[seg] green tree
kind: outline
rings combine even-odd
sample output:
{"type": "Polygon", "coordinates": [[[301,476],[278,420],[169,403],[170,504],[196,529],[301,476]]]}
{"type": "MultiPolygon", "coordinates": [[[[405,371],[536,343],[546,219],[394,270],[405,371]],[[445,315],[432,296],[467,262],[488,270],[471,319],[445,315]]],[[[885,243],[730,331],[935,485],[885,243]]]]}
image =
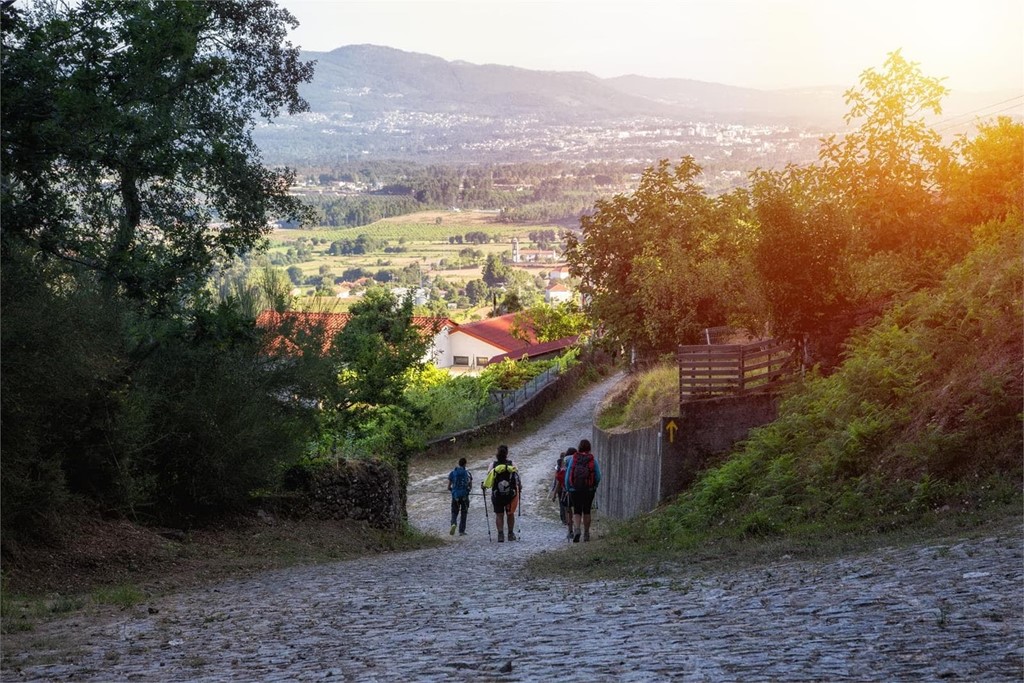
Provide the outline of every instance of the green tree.
{"type": "Polygon", "coordinates": [[[636,192],[597,201],[593,214],[581,216],[582,239],[567,235],[566,257],[572,275],[578,279],[589,313],[615,341],[629,345],[644,354],[670,352],[679,344],[696,340],[703,327],[729,324],[748,296],[746,272],[753,230],[744,195],[729,195],[716,198],[707,196],[698,182],[702,169],[688,156],[673,168],[664,160],[644,172],[636,192]]]}
{"type": "Polygon", "coordinates": [[[471,304],[476,305],[486,301],[490,294],[490,289],[482,279],[476,279],[468,281],[465,288],[465,294],[471,304]]]}
{"type": "Polygon", "coordinates": [[[510,313],[514,313],[523,310],[524,307],[521,295],[517,292],[511,291],[506,293],[499,303],[498,308],[495,312],[496,315],[502,315],[510,313]]]}
{"type": "Polygon", "coordinates": [[[482,278],[485,284],[491,287],[497,287],[507,283],[511,275],[511,267],[504,261],[500,255],[494,254],[489,254],[482,271],[482,278]]]}
{"type": "Polygon", "coordinates": [[[431,343],[429,336],[423,334],[413,323],[413,304],[410,296],[399,302],[390,291],[381,287],[373,287],[349,310],[351,318],[333,340],[331,357],[340,370],[340,379],[329,406],[345,426],[355,425],[366,411],[381,406],[403,405],[404,376],[407,371],[422,366],[431,343]]]}
{"type": "Polygon", "coordinates": [[[939,79],[924,76],[916,63],[907,61],[898,50],[889,54],[882,71],[868,69],[861,74],[859,88],[847,90],[845,96],[850,108],[845,118],[848,123],[862,119],[860,127],[837,140],[835,135],[824,140],[820,154],[821,169],[837,200],[851,210],[858,235],[870,250],[920,253],[941,247],[946,237],[936,219],[939,206],[936,199],[940,172],[947,162],[949,152],[942,146],[939,134],[927,126],[924,118],[927,113],[942,114],[941,101],[948,92],[939,79]]]}
{"type": "Polygon", "coordinates": [[[0,307],[4,321],[2,341],[3,537],[21,538],[53,520],[65,498],[84,497],[101,509],[178,524],[238,507],[254,486],[268,484],[277,463],[294,455],[303,435],[298,419],[304,407],[285,405],[279,398],[293,382],[281,364],[267,364],[252,318],[251,282],[225,280],[220,302],[212,297],[209,278],[216,266],[234,276],[233,259],[263,244],[269,220],[303,213],[300,203],[287,195],[290,172],[265,169],[249,134],[256,119],[305,108],[297,87],[313,73],[284,38],[295,19],[268,0],[181,3],[123,0],[0,4],[0,224],[0,307]]]}
{"type": "Polygon", "coordinates": [[[799,338],[819,332],[824,323],[848,307],[851,288],[849,266],[850,230],[841,212],[829,204],[818,201],[799,180],[807,174],[792,170],[780,174],[772,173],[754,174],[754,209],[760,226],[753,262],[770,317],[771,332],[776,336],[799,338]]]}
{"type": "Polygon", "coordinates": [[[514,317],[511,334],[518,338],[527,339],[527,330],[532,330],[538,342],[547,342],[582,334],[590,329],[590,322],[575,303],[564,302],[557,305],[542,303],[524,310],[514,317]]]}
{"type": "Polygon", "coordinates": [[[1020,211],[1024,204],[1024,124],[999,116],[996,120],[980,124],[976,137],[961,136],[953,146],[957,156],[945,172],[944,189],[948,218],[953,222],[958,234],[964,234],[964,228],[995,220],[1002,220],[1013,211],[1020,211]]]}
{"type": "Polygon", "coordinates": [[[1,127],[3,239],[27,243],[41,261],[54,261],[95,272],[108,286],[153,309],[180,304],[182,294],[197,291],[214,261],[256,248],[268,230],[268,219],[307,216],[301,202],[287,194],[293,173],[266,169],[251,138],[252,120],[306,110],[297,85],[312,78],[312,65],[299,62],[298,51],[283,39],[295,20],[269,0],[179,3],[129,0],[90,0],[79,3],[39,3],[22,10],[12,3],[3,4],[1,127]]]}

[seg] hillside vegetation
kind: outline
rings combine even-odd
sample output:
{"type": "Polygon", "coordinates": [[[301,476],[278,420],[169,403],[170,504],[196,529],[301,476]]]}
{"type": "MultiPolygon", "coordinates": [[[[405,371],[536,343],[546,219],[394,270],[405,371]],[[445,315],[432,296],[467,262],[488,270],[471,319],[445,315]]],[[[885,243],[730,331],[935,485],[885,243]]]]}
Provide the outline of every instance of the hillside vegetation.
{"type": "Polygon", "coordinates": [[[965,261],[952,269],[939,287],[923,291],[889,311],[878,324],[865,331],[850,343],[846,360],[833,376],[809,378],[782,402],[778,420],[754,432],[741,449],[656,516],[636,526],[641,535],[683,548],[709,535],[772,535],[807,527],[833,530],[849,526],[870,529],[903,525],[931,515],[1007,502],[1019,497],[1021,477],[1022,315],[1022,227],[1019,218],[995,226],[965,261]]]}
{"type": "MultiPolygon", "coordinates": [[[[803,378],[784,393],[777,420],[756,430],[730,454],[723,454],[690,488],[652,513],[624,524],[604,548],[573,560],[575,568],[643,563],[662,553],[684,558],[747,545],[802,544],[933,526],[1011,511],[1019,524],[1022,483],[1024,375],[1024,242],[1021,209],[1024,196],[1024,126],[1005,118],[979,125],[978,135],[948,145],[914,117],[923,109],[937,109],[945,90],[894,52],[881,72],[865,71],[861,89],[848,92],[852,118],[865,118],[863,126],[841,139],[823,139],[819,165],[756,174],[751,195],[709,198],[694,185],[692,159],[671,168],[666,163],[648,172],[634,195],[602,202],[585,222],[582,241],[570,245],[569,261],[608,337],[651,358],[663,358],[679,343],[699,343],[701,327],[728,325],[795,341],[807,363],[803,378]]],[[[605,408],[598,425],[649,426],[662,410],[674,415],[678,395],[671,366],[639,374],[624,397],[605,408]]]]}

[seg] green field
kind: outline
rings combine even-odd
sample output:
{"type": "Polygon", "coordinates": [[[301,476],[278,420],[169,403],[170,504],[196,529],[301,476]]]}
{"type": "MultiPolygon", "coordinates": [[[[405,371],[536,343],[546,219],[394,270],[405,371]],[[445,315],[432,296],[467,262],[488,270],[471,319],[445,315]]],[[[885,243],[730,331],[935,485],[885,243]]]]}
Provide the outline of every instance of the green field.
{"type": "Polygon", "coordinates": [[[400,223],[379,221],[369,225],[345,228],[285,229],[276,229],[271,236],[272,245],[278,245],[296,240],[300,237],[327,239],[331,241],[356,238],[361,235],[367,235],[371,237],[396,243],[403,237],[407,242],[422,243],[448,243],[449,237],[478,231],[493,236],[499,236],[509,243],[514,236],[525,240],[530,232],[544,227],[498,224],[485,226],[451,223],[439,225],[431,225],[419,223],[400,223]]]}
{"type": "MultiPolygon", "coordinates": [[[[498,222],[496,214],[491,212],[455,212],[435,210],[381,220],[369,225],[349,228],[280,229],[271,232],[269,254],[283,255],[301,239],[318,241],[311,248],[308,260],[292,264],[300,269],[305,277],[320,274],[322,269],[337,276],[352,268],[361,268],[375,272],[384,269],[398,271],[416,262],[428,279],[441,276],[457,287],[481,277],[484,261],[489,254],[511,253],[513,237],[518,237],[522,249],[535,248],[529,239],[529,233],[540,230],[552,230],[560,234],[561,229],[553,225],[510,224],[498,222]],[[355,239],[361,235],[366,235],[378,241],[387,242],[388,247],[401,247],[406,250],[399,253],[388,253],[380,250],[364,254],[332,255],[328,253],[331,242],[355,239]],[[482,232],[500,241],[483,244],[450,244],[449,237],[462,236],[472,232],[482,232]],[[470,249],[483,254],[474,265],[459,264],[459,251],[470,249]]],[[[523,266],[532,276],[548,271],[555,265],[548,263],[523,266]]],[[[301,285],[302,289],[310,289],[310,285],[301,285]]]]}
{"type": "Polygon", "coordinates": [[[502,237],[502,241],[510,242],[513,237],[519,237],[521,241],[527,239],[530,232],[541,230],[561,230],[555,226],[547,224],[510,224],[499,222],[495,213],[487,212],[472,212],[425,211],[414,214],[380,220],[368,225],[344,228],[280,229],[272,231],[271,240],[273,247],[302,237],[334,240],[353,239],[364,234],[374,238],[396,242],[401,238],[414,243],[447,243],[449,237],[474,232],[483,232],[489,235],[502,237]]]}

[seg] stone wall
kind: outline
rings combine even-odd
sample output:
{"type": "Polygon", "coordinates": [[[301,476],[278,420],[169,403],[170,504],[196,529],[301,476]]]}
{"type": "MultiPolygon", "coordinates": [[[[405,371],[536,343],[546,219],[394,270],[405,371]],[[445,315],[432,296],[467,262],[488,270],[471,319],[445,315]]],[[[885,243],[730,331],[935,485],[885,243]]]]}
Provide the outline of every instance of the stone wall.
{"type": "Polygon", "coordinates": [[[384,529],[399,529],[404,519],[404,492],[397,469],[387,464],[377,461],[341,461],[312,467],[295,467],[285,477],[287,492],[262,499],[261,505],[267,512],[294,519],[347,519],[367,521],[371,526],[384,529]]]}

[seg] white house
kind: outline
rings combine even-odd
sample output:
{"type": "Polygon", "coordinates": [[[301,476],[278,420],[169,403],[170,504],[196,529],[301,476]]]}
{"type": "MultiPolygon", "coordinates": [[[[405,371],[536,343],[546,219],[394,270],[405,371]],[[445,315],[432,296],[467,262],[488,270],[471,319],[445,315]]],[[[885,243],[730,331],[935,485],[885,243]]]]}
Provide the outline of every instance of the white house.
{"type": "Polygon", "coordinates": [[[515,313],[456,326],[449,335],[448,340],[451,353],[451,367],[457,371],[477,370],[488,364],[491,357],[528,348],[532,343],[512,336],[510,332],[515,313]]]}
{"type": "MultiPolygon", "coordinates": [[[[424,360],[453,373],[476,373],[496,358],[511,358],[532,357],[538,354],[555,352],[570,345],[574,338],[539,345],[531,329],[525,331],[526,340],[512,336],[511,331],[516,314],[508,314],[471,323],[460,325],[445,317],[414,316],[411,321],[422,332],[431,336],[431,343],[424,360]]],[[[345,313],[291,311],[283,313],[263,311],[257,319],[257,326],[272,329],[309,330],[322,329],[325,347],[330,344],[335,334],[343,328],[351,316],[345,313]],[[281,325],[288,321],[292,325],[281,325]]],[[[294,352],[299,348],[296,343],[283,335],[272,341],[272,345],[287,352],[294,352]]]]}
{"type": "Polygon", "coordinates": [[[550,304],[555,304],[572,301],[573,299],[573,293],[570,289],[560,282],[554,282],[547,287],[545,294],[545,301],[550,304]]]}

